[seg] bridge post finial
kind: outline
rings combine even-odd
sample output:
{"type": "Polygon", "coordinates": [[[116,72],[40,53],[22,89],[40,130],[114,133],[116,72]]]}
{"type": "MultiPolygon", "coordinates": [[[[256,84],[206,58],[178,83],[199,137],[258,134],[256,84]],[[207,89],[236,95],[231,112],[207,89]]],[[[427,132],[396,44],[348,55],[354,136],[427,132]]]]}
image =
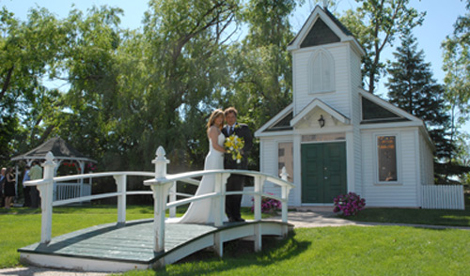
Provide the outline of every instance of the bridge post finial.
{"type": "Polygon", "coordinates": [[[155,164],[155,178],[166,178],[167,172],[167,164],[171,162],[165,157],[166,153],[163,147],[159,146],[156,152],[156,158],[151,162],[155,164]]]}
{"type": "Polygon", "coordinates": [[[285,166],[281,169],[281,173],[280,175],[281,179],[286,180],[284,181],[288,181],[288,178],[289,174],[288,174],[285,166]]]}

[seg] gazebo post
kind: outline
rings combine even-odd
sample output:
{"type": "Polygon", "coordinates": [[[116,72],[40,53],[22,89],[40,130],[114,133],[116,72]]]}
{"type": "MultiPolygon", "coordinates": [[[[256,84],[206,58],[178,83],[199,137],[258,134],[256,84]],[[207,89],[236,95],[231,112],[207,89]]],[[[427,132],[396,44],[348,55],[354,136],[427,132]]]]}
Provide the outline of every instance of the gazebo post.
{"type": "MultiPolygon", "coordinates": [[[[80,197],[83,197],[84,195],[84,180],[82,177],[80,180],[80,197]]],[[[80,174],[84,174],[85,165],[84,161],[78,161],[78,162],[80,169],[80,174]]]]}

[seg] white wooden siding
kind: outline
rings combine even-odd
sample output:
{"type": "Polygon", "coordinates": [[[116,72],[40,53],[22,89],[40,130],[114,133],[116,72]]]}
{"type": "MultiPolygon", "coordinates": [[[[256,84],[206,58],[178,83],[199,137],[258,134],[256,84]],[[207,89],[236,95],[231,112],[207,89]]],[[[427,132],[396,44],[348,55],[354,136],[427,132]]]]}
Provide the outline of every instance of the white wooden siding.
{"type": "Polygon", "coordinates": [[[293,72],[295,72],[294,83],[295,90],[294,97],[294,115],[298,114],[301,110],[307,106],[314,98],[318,98],[327,103],[333,108],[337,110],[346,116],[350,118],[350,93],[351,85],[348,80],[349,70],[350,68],[347,62],[348,49],[347,44],[334,44],[325,46],[314,47],[307,50],[300,50],[293,52],[294,65],[293,72]],[[335,91],[328,93],[311,93],[309,71],[309,62],[311,61],[312,55],[315,55],[315,49],[321,49],[330,53],[334,60],[335,74],[335,91]]]}
{"type": "Polygon", "coordinates": [[[416,172],[419,168],[416,165],[418,156],[415,155],[415,149],[418,145],[415,144],[415,129],[396,129],[368,130],[362,132],[363,177],[363,196],[366,200],[367,206],[396,207],[419,207],[418,196],[416,186],[418,181],[416,172]],[[376,138],[376,134],[383,135],[397,135],[397,162],[399,173],[398,183],[390,184],[379,184],[377,180],[377,153],[376,149],[377,145],[376,138]]]}
{"type": "Polygon", "coordinates": [[[357,53],[350,48],[350,73],[351,77],[350,82],[351,82],[351,86],[354,90],[360,87],[362,87],[362,82],[361,61],[361,57],[357,55],[357,53]]]}
{"type": "Polygon", "coordinates": [[[278,156],[277,149],[277,143],[275,139],[267,139],[265,138],[260,140],[263,142],[261,143],[263,155],[263,162],[260,167],[261,172],[262,172],[275,175],[277,174],[277,154],[278,156]]]}
{"type": "Polygon", "coordinates": [[[354,149],[354,164],[348,164],[348,166],[353,166],[354,176],[354,183],[350,187],[351,191],[355,192],[362,196],[364,192],[363,186],[362,167],[363,164],[362,159],[362,149],[361,134],[359,126],[360,126],[362,115],[359,92],[359,88],[361,84],[361,60],[357,53],[350,48],[349,49],[349,60],[350,68],[349,77],[351,85],[351,122],[353,126],[353,137],[352,141],[354,149]]]}
{"type": "Polygon", "coordinates": [[[421,185],[427,185],[434,184],[434,178],[433,155],[433,151],[428,143],[425,142],[425,138],[421,132],[419,134],[421,142],[420,145],[420,150],[421,156],[420,161],[421,161],[420,165],[421,179],[421,185]]]}
{"type": "MultiPolygon", "coordinates": [[[[271,175],[278,176],[278,144],[282,142],[293,142],[293,136],[278,136],[274,138],[261,138],[260,140],[261,154],[264,156],[260,159],[264,161],[260,164],[260,171],[271,175]]],[[[281,196],[281,189],[276,185],[272,183],[266,182],[264,188],[264,192],[272,193],[278,196],[281,196]]],[[[297,185],[294,189],[290,191],[289,198],[289,205],[298,205],[298,201],[296,197],[297,192],[296,189],[300,189],[300,185],[297,185]]],[[[297,153],[294,151],[294,158],[297,153]]]]}

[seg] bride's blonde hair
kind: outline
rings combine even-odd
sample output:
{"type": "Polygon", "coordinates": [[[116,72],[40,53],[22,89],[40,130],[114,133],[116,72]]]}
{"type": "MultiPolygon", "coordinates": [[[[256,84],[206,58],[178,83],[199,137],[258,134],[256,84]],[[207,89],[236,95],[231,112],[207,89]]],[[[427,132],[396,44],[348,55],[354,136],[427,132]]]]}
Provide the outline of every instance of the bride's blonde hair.
{"type": "MultiPolygon", "coordinates": [[[[224,111],[221,109],[217,109],[215,110],[214,110],[210,116],[210,117],[207,124],[207,129],[208,129],[215,124],[215,120],[220,116],[222,116],[222,119],[224,119],[224,111]]],[[[222,125],[220,125],[219,128],[222,128],[222,125]]]]}

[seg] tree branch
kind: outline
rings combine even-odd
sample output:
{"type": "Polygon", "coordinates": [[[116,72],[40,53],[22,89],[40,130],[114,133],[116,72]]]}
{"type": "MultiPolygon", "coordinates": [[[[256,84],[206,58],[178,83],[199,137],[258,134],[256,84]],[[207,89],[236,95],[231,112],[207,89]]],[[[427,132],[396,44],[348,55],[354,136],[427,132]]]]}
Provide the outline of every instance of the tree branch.
{"type": "Polygon", "coordinates": [[[2,91],[0,93],[0,102],[1,102],[10,84],[12,74],[14,70],[14,66],[13,66],[9,69],[8,70],[7,75],[5,79],[4,83],[2,87],[2,91]]]}

